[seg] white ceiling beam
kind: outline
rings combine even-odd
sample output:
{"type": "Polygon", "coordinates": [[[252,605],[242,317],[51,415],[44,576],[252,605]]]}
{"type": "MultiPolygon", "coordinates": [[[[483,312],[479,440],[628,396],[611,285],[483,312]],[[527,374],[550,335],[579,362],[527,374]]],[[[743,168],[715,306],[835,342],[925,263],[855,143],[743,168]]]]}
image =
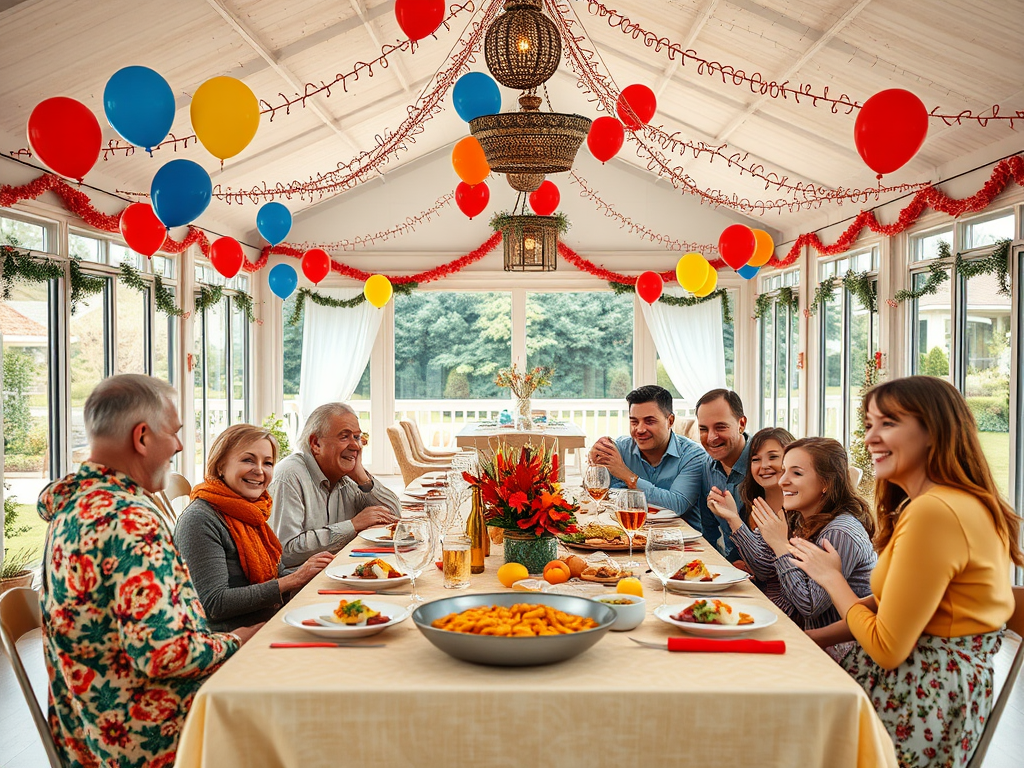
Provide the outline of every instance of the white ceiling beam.
{"type": "MultiPolygon", "coordinates": [[[[775,78],[775,82],[784,82],[790,79],[806,65],[809,61],[847,26],[872,0],[858,0],[827,30],[782,74],[775,78]]],[[[767,100],[771,98],[770,93],[765,93],[756,99],[730,121],[719,133],[715,138],[715,142],[722,143],[751,116],[756,113],[767,100]]]]}
{"type": "MultiPolygon", "coordinates": [[[[251,48],[298,94],[304,93],[304,86],[286,65],[281,63],[254,32],[219,0],[207,0],[208,3],[241,38],[251,48]]],[[[358,147],[353,139],[343,130],[320,104],[318,95],[305,100],[307,108],[345,142],[350,151],[358,151],[358,147]]]]}
{"type": "MultiPolygon", "coordinates": [[[[383,49],[383,36],[377,22],[368,17],[368,12],[363,0],[350,0],[350,4],[361,21],[375,47],[379,49],[383,49]]],[[[411,93],[410,84],[411,79],[402,62],[396,56],[393,60],[389,60],[389,68],[392,68],[403,90],[407,93],[411,93]]]]}
{"type": "MultiPolygon", "coordinates": [[[[696,40],[711,18],[719,5],[720,0],[707,0],[703,10],[680,45],[681,51],[686,51],[692,48],[696,40]]],[[[656,97],[660,99],[662,94],[682,64],[682,57],[680,56],[666,67],[660,79],[655,86],[654,90],[656,97]]]]}

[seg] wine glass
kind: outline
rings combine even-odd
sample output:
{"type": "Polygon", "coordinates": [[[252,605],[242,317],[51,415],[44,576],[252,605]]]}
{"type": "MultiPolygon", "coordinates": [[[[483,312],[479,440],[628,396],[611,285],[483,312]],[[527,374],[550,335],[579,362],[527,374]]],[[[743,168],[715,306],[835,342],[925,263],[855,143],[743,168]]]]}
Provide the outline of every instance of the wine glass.
{"type": "Polygon", "coordinates": [[[586,469],[583,477],[582,486],[594,501],[596,506],[595,514],[600,512],[600,502],[606,498],[608,494],[610,483],[610,474],[608,469],[604,466],[591,464],[586,469]]]}
{"type": "Polygon", "coordinates": [[[424,510],[426,517],[430,523],[435,537],[435,542],[439,542],[444,538],[447,528],[448,502],[444,499],[431,499],[424,502],[424,510]]]}
{"type": "Polygon", "coordinates": [[[663,595],[662,606],[667,605],[667,582],[686,564],[687,558],[683,533],[680,528],[651,528],[647,533],[647,539],[645,550],[647,562],[652,571],[663,584],[663,595]]]}
{"type": "Polygon", "coordinates": [[[647,505],[645,493],[639,490],[626,489],[616,492],[614,499],[616,515],[619,523],[626,532],[629,538],[629,561],[625,564],[627,568],[639,568],[640,564],[633,560],[633,539],[637,531],[644,526],[647,514],[647,505]]]}
{"type": "Polygon", "coordinates": [[[397,565],[409,574],[413,589],[412,603],[417,603],[425,601],[417,594],[416,579],[433,559],[434,539],[429,521],[420,519],[402,519],[396,525],[394,537],[394,548],[397,565]]]}

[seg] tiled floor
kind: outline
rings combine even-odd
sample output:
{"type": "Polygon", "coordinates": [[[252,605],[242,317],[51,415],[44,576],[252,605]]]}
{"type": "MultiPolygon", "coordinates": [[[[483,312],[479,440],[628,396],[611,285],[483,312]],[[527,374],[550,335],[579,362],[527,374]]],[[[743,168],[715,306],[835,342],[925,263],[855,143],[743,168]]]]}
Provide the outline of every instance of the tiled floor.
{"type": "MultiPolygon", "coordinates": [[[[47,761],[28,709],[6,656],[0,655],[0,768],[47,768],[47,761]]],[[[1015,688],[1000,722],[983,768],[1020,768],[1024,751],[1024,674],[1015,688]]],[[[19,646],[42,705],[45,709],[45,687],[46,681],[40,643],[37,634],[27,636],[19,646]]],[[[1007,641],[996,658],[996,678],[999,682],[1006,676],[1017,642],[1007,641]]],[[[400,477],[382,478],[389,487],[399,490],[403,487],[400,477]]]]}

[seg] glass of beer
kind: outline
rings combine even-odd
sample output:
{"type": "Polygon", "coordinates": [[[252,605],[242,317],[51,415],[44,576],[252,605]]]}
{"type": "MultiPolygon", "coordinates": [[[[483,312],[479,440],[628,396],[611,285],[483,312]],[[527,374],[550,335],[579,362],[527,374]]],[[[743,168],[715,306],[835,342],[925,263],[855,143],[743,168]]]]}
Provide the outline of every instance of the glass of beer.
{"type": "Polygon", "coordinates": [[[647,505],[645,493],[639,490],[625,489],[617,492],[614,499],[616,516],[619,523],[626,532],[629,538],[629,560],[625,566],[631,568],[639,568],[640,564],[633,560],[633,540],[636,532],[645,525],[647,513],[647,505]]]}
{"type": "Polygon", "coordinates": [[[464,589],[470,586],[471,558],[471,538],[463,533],[453,533],[443,537],[442,546],[443,586],[448,589],[464,589]]]}

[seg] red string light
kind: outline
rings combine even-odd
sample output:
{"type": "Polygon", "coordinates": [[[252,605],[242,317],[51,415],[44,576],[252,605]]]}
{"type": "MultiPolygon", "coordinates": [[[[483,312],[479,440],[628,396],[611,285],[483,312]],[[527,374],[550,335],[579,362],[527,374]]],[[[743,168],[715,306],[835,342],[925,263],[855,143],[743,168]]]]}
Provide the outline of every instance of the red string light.
{"type": "MultiPolygon", "coordinates": [[[[590,14],[606,19],[608,25],[659,53],[664,52],[670,62],[679,61],[681,67],[691,63],[695,64],[697,74],[719,79],[725,84],[749,88],[751,93],[776,99],[788,100],[791,96],[796,103],[801,103],[801,97],[816,107],[820,101],[826,103],[833,114],[843,113],[849,115],[863,105],[845,93],[836,97],[830,96],[828,86],[817,88],[808,82],[794,86],[788,81],[779,82],[767,79],[759,72],[748,73],[731,65],[702,58],[692,49],[683,50],[681,46],[644,28],[624,15],[596,0],[589,0],[587,9],[590,14]]],[[[1000,105],[995,104],[987,111],[976,113],[968,109],[955,114],[941,112],[941,107],[933,107],[929,113],[930,117],[941,120],[947,125],[960,125],[969,120],[985,128],[991,120],[1006,121],[1012,129],[1017,121],[1024,120],[1024,110],[1019,109],[1008,115],[1002,115],[1000,105]]]]}

